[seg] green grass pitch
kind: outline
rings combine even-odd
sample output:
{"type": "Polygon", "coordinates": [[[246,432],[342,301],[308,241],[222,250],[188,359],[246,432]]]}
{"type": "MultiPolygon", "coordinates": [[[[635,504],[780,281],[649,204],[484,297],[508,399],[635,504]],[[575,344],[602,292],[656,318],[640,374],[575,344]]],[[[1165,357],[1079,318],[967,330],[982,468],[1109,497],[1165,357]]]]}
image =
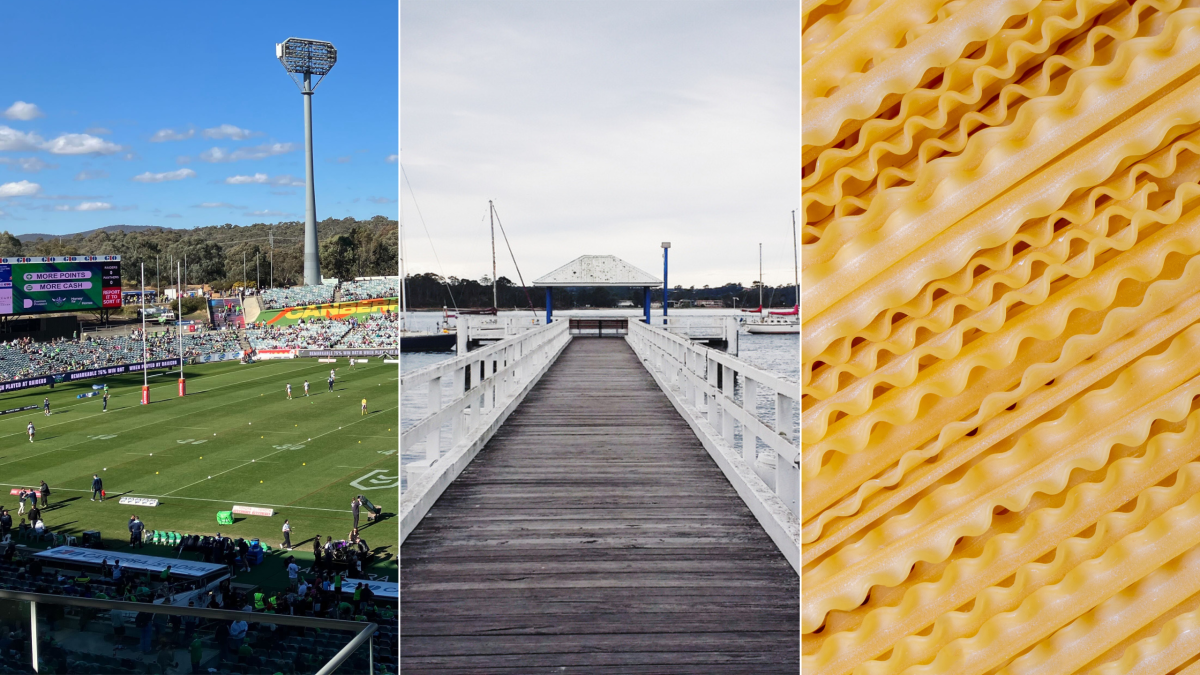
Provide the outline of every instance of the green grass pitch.
{"type": "MultiPolygon", "coordinates": [[[[127,521],[135,512],[149,529],[263,539],[274,551],[280,544],[283,519],[291,519],[293,552],[303,567],[312,560],[311,538],[317,534],[343,540],[351,530],[350,502],[356,494],[364,494],[387,514],[398,512],[398,366],[375,358],[350,368],[344,358],[331,365],[312,359],[268,361],[247,365],[229,362],[184,367],[188,396],[177,397],[177,371],[150,373],[151,405],[140,405],[142,374],[127,374],[0,395],[0,410],[38,404],[48,395],[53,415],[46,417],[41,410],[0,415],[0,504],[10,509],[17,527],[16,497],[8,494],[12,487],[35,487],[44,479],[51,487],[50,508],[43,510],[43,519],[52,530],[78,536],[83,530],[99,530],[115,557],[128,547],[127,521]],[[217,526],[216,511],[230,509],[234,503],[275,508],[274,518],[237,515],[233,526],[217,526]],[[101,396],[77,399],[101,382],[110,385],[109,411],[102,412],[101,396]],[[124,495],[159,498],[160,504],[152,509],[118,504],[124,495]],[[103,503],[90,501],[92,473],[101,475],[108,497],[103,503]],[[338,368],[334,393],[328,393],[327,377],[331,368],[338,368]],[[35,441],[28,442],[25,425],[32,420],[36,428],[35,441]],[[361,415],[361,399],[368,401],[368,416],[361,415]],[[309,380],[311,396],[304,397],[303,380],[309,380]],[[293,400],[286,399],[285,384],[291,383],[293,400]]],[[[368,526],[364,510],[359,531],[378,555],[369,572],[393,581],[397,580],[398,526],[393,517],[368,526]]],[[[263,566],[237,580],[281,587],[282,557],[273,555],[263,566]]],[[[173,549],[146,544],[143,554],[175,557],[173,549]]]]}

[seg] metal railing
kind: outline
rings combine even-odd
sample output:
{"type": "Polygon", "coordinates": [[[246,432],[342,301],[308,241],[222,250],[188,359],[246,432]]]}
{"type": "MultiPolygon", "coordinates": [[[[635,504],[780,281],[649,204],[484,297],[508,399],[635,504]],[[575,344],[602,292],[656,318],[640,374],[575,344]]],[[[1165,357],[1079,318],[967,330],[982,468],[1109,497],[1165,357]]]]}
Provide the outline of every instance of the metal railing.
{"type": "Polygon", "coordinates": [[[332,675],[364,643],[368,643],[369,675],[374,675],[373,635],[379,628],[377,623],[276,614],[255,613],[237,610],[212,609],[86,598],[4,590],[0,590],[0,600],[5,600],[30,603],[30,630],[32,665],[34,672],[39,672],[39,657],[38,652],[39,638],[37,617],[39,605],[55,605],[125,612],[187,616],[215,620],[246,621],[313,628],[331,631],[349,631],[357,633],[335,656],[317,671],[317,675],[332,675]]]}
{"type": "Polygon", "coordinates": [[[530,330],[488,346],[430,366],[401,377],[401,391],[427,391],[425,416],[401,433],[401,468],[408,480],[401,496],[401,543],[405,539],[448,485],[472,459],[551,364],[571,339],[566,321],[558,321],[530,330]],[[424,446],[424,460],[405,460],[405,453],[424,446]],[[451,395],[446,395],[446,383],[451,395]]]}
{"type": "Polygon", "coordinates": [[[627,341],[693,430],[790,563],[799,573],[800,485],[798,415],[800,384],[762,370],[718,350],[695,344],[690,340],[657,327],[631,321],[627,341]]]}

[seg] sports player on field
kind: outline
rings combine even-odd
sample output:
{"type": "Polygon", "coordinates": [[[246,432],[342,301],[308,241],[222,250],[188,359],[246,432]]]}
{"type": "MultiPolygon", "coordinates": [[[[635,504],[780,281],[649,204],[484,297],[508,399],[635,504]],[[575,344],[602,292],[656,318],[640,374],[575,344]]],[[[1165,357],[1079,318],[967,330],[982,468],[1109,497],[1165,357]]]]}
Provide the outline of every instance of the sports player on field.
{"type": "Polygon", "coordinates": [[[367,413],[367,401],[364,397],[361,402],[361,415],[365,416],[367,413]]]}
{"type": "Polygon", "coordinates": [[[331,369],[328,380],[328,386],[329,392],[333,393],[333,389],[335,381],[335,369],[331,369]]]}
{"type": "Polygon", "coordinates": [[[309,395],[309,381],[305,380],[303,384],[304,392],[305,396],[308,397],[309,395]]]}
{"type": "Polygon", "coordinates": [[[27,427],[27,431],[30,443],[34,441],[35,429],[34,425],[32,421],[30,421],[27,427]]]}
{"type": "Polygon", "coordinates": [[[287,383],[286,387],[287,397],[288,400],[292,400],[292,392],[290,383],[287,383]]]}
{"type": "Polygon", "coordinates": [[[44,414],[47,416],[51,415],[50,409],[50,405],[48,397],[44,399],[43,404],[44,414]]]}

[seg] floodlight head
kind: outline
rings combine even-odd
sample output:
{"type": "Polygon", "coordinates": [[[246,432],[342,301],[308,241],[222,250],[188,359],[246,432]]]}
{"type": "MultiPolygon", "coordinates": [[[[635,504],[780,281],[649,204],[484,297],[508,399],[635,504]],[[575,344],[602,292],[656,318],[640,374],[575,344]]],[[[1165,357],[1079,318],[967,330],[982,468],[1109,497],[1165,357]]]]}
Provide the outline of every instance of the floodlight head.
{"type": "Polygon", "coordinates": [[[312,76],[316,76],[316,80],[312,82],[308,91],[315,89],[320,80],[331,71],[337,60],[337,50],[330,42],[295,38],[289,38],[283,42],[276,45],[276,56],[302,91],[306,91],[303,82],[312,76]]]}

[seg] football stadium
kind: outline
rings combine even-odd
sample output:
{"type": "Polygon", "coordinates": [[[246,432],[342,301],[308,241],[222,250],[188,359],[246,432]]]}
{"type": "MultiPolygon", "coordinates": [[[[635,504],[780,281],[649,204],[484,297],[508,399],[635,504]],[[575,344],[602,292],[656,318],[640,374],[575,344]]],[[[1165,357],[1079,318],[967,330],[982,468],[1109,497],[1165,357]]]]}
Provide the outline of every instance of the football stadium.
{"type": "Polygon", "coordinates": [[[119,255],[0,259],[0,552],[0,590],[64,597],[64,605],[37,603],[49,622],[3,623],[0,651],[22,650],[22,664],[0,662],[0,673],[28,672],[30,659],[60,673],[212,672],[316,673],[344,649],[351,652],[336,672],[395,673],[398,531],[393,517],[397,508],[398,370],[397,277],[372,277],[319,285],[220,294],[204,287],[166,289],[161,298],[145,290],[122,292],[119,255]],[[122,309],[123,297],[137,298],[136,322],[106,321],[122,309]],[[203,308],[184,317],[183,294],[204,298],[203,308]],[[265,617],[226,621],[222,610],[248,611],[265,617]],[[111,600],[142,604],[112,611],[111,600]],[[51,635],[28,635],[39,624],[51,635]],[[88,327],[89,314],[106,319],[88,327]],[[378,624],[370,636],[362,627],[378,624]]]}

